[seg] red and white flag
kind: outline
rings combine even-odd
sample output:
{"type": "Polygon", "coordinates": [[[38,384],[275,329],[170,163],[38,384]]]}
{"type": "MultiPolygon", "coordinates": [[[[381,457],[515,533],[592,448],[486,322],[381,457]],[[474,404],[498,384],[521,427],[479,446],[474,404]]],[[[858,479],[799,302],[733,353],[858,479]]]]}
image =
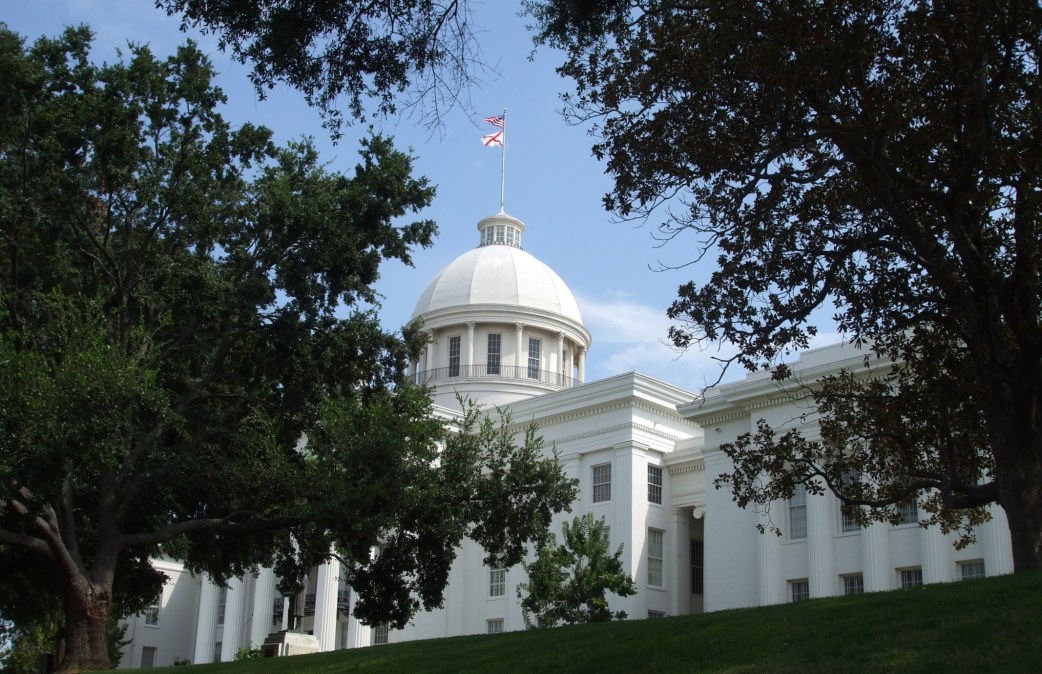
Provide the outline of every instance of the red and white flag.
{"type": "Polygon", "coordinates": [[[490,116],[485,118],[484,121],[492,125],[505,130],[505,121],[504,116],[498,115],[496,116],[490,116]]]}
{"type": "Polygon", "coordinates": [[[482,136],[482,142],[485,147],[493,147],[495,146],[504,147],[504,131],[498,131],[494,133],[482,136]]]}

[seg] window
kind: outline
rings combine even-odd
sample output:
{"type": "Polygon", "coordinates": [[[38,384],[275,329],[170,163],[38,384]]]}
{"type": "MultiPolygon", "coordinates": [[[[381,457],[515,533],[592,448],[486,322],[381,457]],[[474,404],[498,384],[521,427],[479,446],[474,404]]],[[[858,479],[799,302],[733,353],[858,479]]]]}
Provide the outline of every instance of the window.
{"type": "Polygon", "coordinates": [[[389,629],[387,624],[380,624],[373,627],[372,638],[372,645],[386,645],[389,641],[389,629]]]}
{"type": "Polygon", "coordinates": [[[664,532],[660,530],[648,528],[648,569],[647,578],[648,585],[658,587],[663,586],[663,568],[664,532]]]}
{"type": "Polygon", "coordinates": [[[788,503],[789,517],[789,528],[790,540],[797,540],[806,539],[807,535],[806,488],[804,484],[797,484],[793,494],[788,503]]]}
{"type": "Polygon", "coordinates": [[[648,502],[655,504],[662,504],[663,472],[661,466],[648,465],[648,502]]]}
{"type": "Polygon", "coordinates": [[[700,540],[690,540],[691,564],[691,593],[698,595],[704,594],[704,542],[700,540]]]}
{"type": "Polygon", "coordinates": [[[593,503],[597,503],[610,501],[611,497],[611,463],[607,463],[592,466],[592,499],[593,503]]]}
{"type": "Polygon", "coordinates": [[[461,352],[461,336],[452,336],[449,340],[449,371],[448,376],[452,377],[456,377],[460,376],[461,352]]]}
{"type": "Polygon", "coordinates": [[[841,502],[840,507],[841,531],[845,533],[856,532],[861,530],[861,526],[852,513],[856,511],[857,506],[844,506],[841,502]]]}
{"type": "Polygon", "coordinates": [[[984,560],[973,560],[975,561],[960,562],[958,565],[960,569],[962,580],[967,580],[986,577],[984,560]]]}
{"type": "Polygon", "coordinates": [[[843,584],[843,594],[846,595],[864,594],[864,583],[863,574],[858,573],[856,574],[849,574],[841,576],[843,584]]]}
{"type": "Polygon", "coordinates": [[[527,374],[529,379],[537,379],[540,377],[541,363],[541,340],[536,338],[529,338],[528,347],[528,370],[527,374]]]}
{"type": "Polygon", "coordinates": [[[790,593],[791,600],[793,603],[809,599],[809,581],[806,579],[797,580],[789,581],[790,593]]]}
{"type": "Polygon", "coordinates": [[[151,668],[155,666],[156,655],[157,651],[157,647],[143,647],[141,657],[141,668],[151,668]]]}
{"type": "MultiPolygon", "coordinates": [[[[841,531],[844,533],[856,532],[861,530],[861,526],[856,517],[860,512],[860,506],[848,506],[840,502],[840,513],[841,531]]],[[[849,497],[861,496],[861,488],[860,484],[862,475],[860,470],[854,469],[845,471],[841,478],[842,492],[849,497]]]]}
{"type": "Polygon", "coordinates": [[[917,524],[919,518],[917,504],[914,498],[901,503],[896,506],[896,511],[899,517],[897,525],[917,524]]]}
{"type": "Polygon", "coordinates": [[[486,620],[487,634],[499,634],[504,632],[504,619],[492,619],[486,620]]]}
{"type": "Polygon", "coordinates": [[[149,606],[144,613],[145,623],[146,626],[158,626],[160,606],[158,600],[149,606]]]}
{"type": "Polygon", "coordinates": [[[648,619],[659,619],[664,618],[666,614],[662,611],[648,610],[647,615],[648,619]]]}
{"type": "Polygon", "coordinates": [[[487,358],[486,373],[490,375],[500,375],[501,351],[501,335],[497,333],[490,333],[487,337],[487,358]]]}
{"type": "Polygon", "coordinates": [[[489,569],[489,597],[501,597],[505,596],[506,578],[506,568],[500,565],[489,569]]]}
{"type": "Polygon", "coordinates": [[[217,612],[217,626],[223,626],[224,624],[225,613],[227,598],[227,587],[221,587],[219,594],[217,612]]]}
{"type": "Polygon", "coordinates": [[[214,643],[214,653],[212,661],[216,663],[221,662],[222,650],[223,643],[219,641],[214,643]]]}
{"type": "Polygon", "coordinates": [[[903,569],[899,570],[900,585],[902,589],[921,587],[923,583],[922,569],[917,567],[915,568],[903,569]]]}
{"type": "Polygon", "coordinates": [[[272,624],[281,625],[282,621],[285,603],[285,598],[280,596],[275,598],[273,602],[272,617],[272,624]]]}

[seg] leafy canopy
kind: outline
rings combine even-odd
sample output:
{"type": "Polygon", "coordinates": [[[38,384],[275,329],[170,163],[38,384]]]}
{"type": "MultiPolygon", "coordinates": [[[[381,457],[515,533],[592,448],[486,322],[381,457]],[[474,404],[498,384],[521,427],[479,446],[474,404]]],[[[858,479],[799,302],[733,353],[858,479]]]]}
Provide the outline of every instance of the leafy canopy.
{"type": "Polygon", "coordinates": [[[762,434],[735,447],[737,500],[762,503],[791,494],[796,483],[833,484],[852,462],[880,489],[850,499],[873,502],[919,493],[950,510],[1000,501],[1010,521],[1017,569],[1042,567],[1042,306],[1040,74],[1042,7],[1026,0],[995,3],[881,0],[838,2],[715,2],[531,0],[525,6],[538,23],[537,39],[566,52],[559,73],[575,82],[565,112],[592,125],[595,155],[605,160],[615,183],[604,203],[624,218],[660,217],[665,237],[691,245],[691,262],[713,265],[707,279],[682,285],[668,313],[676,322],[670,334],[677,347],[724,340],[739,347],[733,361],[752,369],[773,368],[779,380],[789,374],[778,362],[807,346],[829,314],[841,333],[899,366],[875,373],[887,381],[880,387],[842,376],[824,388],[817,401],[827,414],[861,416],[857,424],[833,423],[825,444],[781,446],[762,434]],[[929,426],[918,440],[898,431],[897,419],[917,419],[929,426]],[[749,478],[757,470],[768,470],[770,488],[760,491],[749,478]],[[873,425],[878,429],[865,454],[857,448],[873,425]]]}
{"type": "Polygon", "coordinates": [[[623,547],[621,543],[614,553],[609,553],[610,539],[609,528],[603,517],[596,520],[591,512],[562,523],[562,542],[559,546],[553,533],[548,533],[548,539],[538,546],[535,560],[522,564],[529,580],[519,585],[517,589],[526,626],[543,628],[566,624],[620,620],[625,619],[627,614],[623,611],[611,612],[606,594],[610,592],[620,597],[630,596],[636,593],[635,581],[623,570],[621,558],[623,547]]]}
{"type": "Polygon", "coordinates": [[[155,0],[156,6],[183,17],[183,25],[203,28],[218,35],[220,48],[230,50],[235,59],[252,66],[252,79],[261,95],[281,81],[303,92],[308,103],[322,111],[328,128],[338,137],[345,118],[340,106],[346,102],[347,120],[364,119],[368,114],[392,114],[401,110],[417,110],[425,125],[436,126],[444,114],[457,105],[468,105],[468,89],[488,67],[482,62],[468,1],[399,0],[384,3],[358,2],[354,0],[310,0],[303,2],[220,0],[155,0]]]}
{"type": "Polygon", "coordinates": [[[287,591],[335,547],[355,582],[361,618],[400,625],[420,606],[438,606],[457,543],[470,534],[491,554],[518,561],[526,541],[543,533],[551,515],[568,506],[575,490],[530,430],[520,445],[469,407],[452,434],[432,414],[429,392],[411,384],[404,371],[423,343],[416,325],[391,334],[378,324],[373,285],[385,260],[409,263],[412,248],[430,244],[436,225],[428,220],[405,220],[431,203],[434,187],[412,175],[412,158],[379,135],[362,141],[358,162],[348,174],[330,172],[306,140],[277,148],[268,130],[247,124],[233,130],[219,113],[224,101],[207,58],[190,42],[165,60],[134,44],[124,60],[102,66],[90,61],[90,30],[78,27],[27,48],[19,36],[0,29],[0,322],[0,570],[4,587],[43,587],[35,613],[22,592],[1,593],[3,616],[29,621],[45,617],[47,595],[62,601],[67,671],[105,668],[107,619],[143,609],[164,581],[148,560],[163,553],[221,581],[262,564],[275,566],[287,591]]]}

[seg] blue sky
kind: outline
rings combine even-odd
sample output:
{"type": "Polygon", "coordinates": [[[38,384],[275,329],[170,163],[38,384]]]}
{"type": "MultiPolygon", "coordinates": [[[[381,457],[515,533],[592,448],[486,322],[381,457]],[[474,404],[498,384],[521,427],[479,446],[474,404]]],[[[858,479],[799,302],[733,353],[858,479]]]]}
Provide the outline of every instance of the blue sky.
{"type": "MultiPolygon", "coordinates": [[[[438,188],[435,204],[421,215],[436,220],[440,233],[433,247],[414,254],[414,268],[386,264],[378,288],[384,297],[380,314],[385,327],[395,330],[409,320],[420,292],[439,270],[479,242],[475,223],[500,209],[500,150],[482,147],[480,136],[494,130],[481,119],[507,108],[506,211],[525,222],[524,248],[555,270],[574,292],[593,342],[587,365],[588,381],[635,370],[697,392],[719,376],[715,349],[679,354],[665,344],[669,323],[664,314],[681,283],[711,275],[713,260],[674,271],[652,271],[661,263],[677,265],[694,257],[693,243],[679,239],[659,248],[653,226],[618,222],[602,209],[601,198],[611,185],[602,164],[590,155],[591,139],[584,128],[569,125],[560,114],[559,94],[570,86],[554,72],[560,56],[545,48],[534,50],[523,19],[516,15],[520,2],[472,2],[484,62],[496,68],[498,75],[484,75],[482,84],[469,92],[475,115],[456,109],[444,116],[441,131],[433,133],[410,117],[376,121],[376,129],[394,137],[399,147],[413,149],[417,174],[427,176],[438,188]]],[[[0,20],[30,40],[59,32],[66,25],[86,23],[96,32],[94,59],[112,62],[128,40],[150,44],[156,54],[166,56],[189,36],[179,31],[179,19],[167,17],[148,0],[5,0],[0,7],[0,20]]],[[[356,162],[361,127],[351,127],[337,146],[330,142],[317,114],[306,106],[300,93],[282,86],[258,101],[242,67],[217,49],[214,37],[191,34],[211,57],[229,101],[222,114],[233,124],[249,121],[273,128],[279,143],[311,135],[331,170],[349,173],[356,162]]],[[[736,368],[725,377],[728,381],[743,375],[736,368]]],[[[835,335],[824,335],[818,344],[835,341],[835,335]]]]}

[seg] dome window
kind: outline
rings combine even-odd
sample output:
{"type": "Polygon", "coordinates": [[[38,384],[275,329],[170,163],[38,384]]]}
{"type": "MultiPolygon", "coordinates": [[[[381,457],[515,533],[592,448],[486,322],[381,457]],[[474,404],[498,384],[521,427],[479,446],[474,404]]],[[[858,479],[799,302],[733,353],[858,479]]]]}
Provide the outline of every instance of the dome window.
{"type": "Polygon", "coordinates": [[[520,248],[521,244],[521,229],[515,225],[509,224],[490,224],[483,227],[481,231],[481,246],[496,245],[505,245],[520,248]]]}

